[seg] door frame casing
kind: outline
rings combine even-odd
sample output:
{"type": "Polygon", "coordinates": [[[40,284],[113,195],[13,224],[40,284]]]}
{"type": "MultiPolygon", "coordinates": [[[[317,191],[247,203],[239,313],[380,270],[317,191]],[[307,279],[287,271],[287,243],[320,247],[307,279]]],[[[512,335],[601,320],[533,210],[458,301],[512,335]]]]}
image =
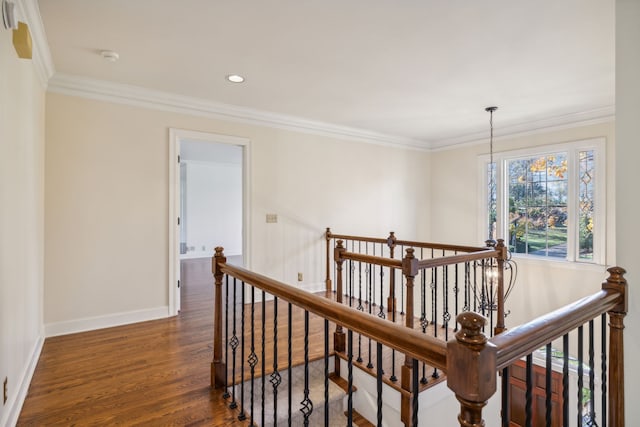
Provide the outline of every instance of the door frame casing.
{"type": "Polygon", "coordinates": [[[169,230],[169,247],[168,252],[169,274],[168,286],[169,316],[177,315],[180,310],[180,290],[177,285],[180,273],[180,251],[179,247],[180,239],[180,228],[177,221],[180,216],[180,165],[178,161],[180,150],[181,141],[188,140],[235,145],[242,147],[242,199],[243,203],[242,212],[242,246],[243,266],[250,267],[250,255],[248,251],[248,245],[250,241],[250,166],[250,139],[242,137],[197,131],[174,128],[169,128],[169,210],[168,220],[169,230]]]}

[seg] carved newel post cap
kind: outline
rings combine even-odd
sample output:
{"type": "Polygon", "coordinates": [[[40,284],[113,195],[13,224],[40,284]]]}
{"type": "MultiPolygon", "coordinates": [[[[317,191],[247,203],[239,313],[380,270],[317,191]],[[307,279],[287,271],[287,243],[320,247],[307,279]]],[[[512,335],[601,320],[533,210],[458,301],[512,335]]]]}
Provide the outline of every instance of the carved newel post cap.
{"type": "Polygon", "coordinates": [[[338,240],[336,246],[339,249],[344,249],[343,244],[343,240],[338,240]]]}
{"type": "Polygon", "coordinates": [[[607,279],[608,282],[622,283],[627,281],[626,280],[623,276],[626,274],[626,270],[623,268],[618,266],[615,266],[608,268],[607,271],[610,275],[607,279]]]}
{"type": "Polygon", "coordinates": [[[387,240],[387,245],[390,247],[395,247],[396,237],[395,238],[395,233],[392,231],[391,231],[387,240]]]}
{"type": "Polygon", "coordinates": [[[407,248],[406,251],[406,258],[410,258],[411,259],[415,258],[414,254],[415,250],[412,248],[407,248]]]}
{"type": "Polygon", "coordinates": [[[215,247],[215,257],[223,257],[224,255],[223,250],[224,252],[224,248],[219,246],[217,247],[215,247]]]}
{"type": "Polygon", "coordinates": [[[458,342],[471,346],[483,346],[487,341],[487,337],[482,332],[482,328],[487,324],[487,319],[479,314],[474,312],[465,312],[457,315],[457,322],[461,325],[461,329],[456,334],[456,338],[458,342]]]}

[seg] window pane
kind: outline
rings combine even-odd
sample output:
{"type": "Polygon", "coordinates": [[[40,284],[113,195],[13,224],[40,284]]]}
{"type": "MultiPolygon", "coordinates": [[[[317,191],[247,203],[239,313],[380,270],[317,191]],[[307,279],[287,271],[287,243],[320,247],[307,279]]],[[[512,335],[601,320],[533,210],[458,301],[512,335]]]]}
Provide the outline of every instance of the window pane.
{"type": "Polygon", "coordinates": [[[585,260],[589,260],[593,259],[593,235],[594,191],[593,186],[595,177],[594,150],[588,151],[579,151],[579,199],[578,204],[579,238],[579,258],[585,260]]]}
{"type": "Polygon", "coordinates": [[[509,248],[512,252],[542,256],[566,258],[567,254],[567,195],[568,191],[567,170],[567,153],[560,153],[508,161],[509,180],[509,248]]]}

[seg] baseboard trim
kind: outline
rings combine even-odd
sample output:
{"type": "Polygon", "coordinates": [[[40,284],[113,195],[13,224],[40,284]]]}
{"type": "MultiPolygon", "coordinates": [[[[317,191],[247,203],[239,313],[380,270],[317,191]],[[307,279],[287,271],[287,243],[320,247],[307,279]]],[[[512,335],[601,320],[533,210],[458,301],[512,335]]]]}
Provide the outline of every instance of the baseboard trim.
{"type": "Polygon", "coordinates": [[[91,317],[60,322],[45,324],[45,336],[50,337],[88,331],[140,322],[170,317],[168,305],[155,308],[116,313],[102,316],[91,317]]]}
{"type": "Polygon", "coordinates": [[[34,374],[43,347],[44,339],[41,335],[37,340],[29,357],[29,361],[20,381],[18,392],[12,402],[9,402],[9,406],[6,419],[4,424],[0,423],[0,425],[10,426],[14,426],[16,425],[29,389],[30,384],[34,374]]]}
{"type": "Polygon", "coordinates": [[[317,282],[315,283],[310,283],[301,285],[300,287],[304,290],[308,292],[314,293],[321,292],[326,290],[326,284],[323,282],[317,282]]]}

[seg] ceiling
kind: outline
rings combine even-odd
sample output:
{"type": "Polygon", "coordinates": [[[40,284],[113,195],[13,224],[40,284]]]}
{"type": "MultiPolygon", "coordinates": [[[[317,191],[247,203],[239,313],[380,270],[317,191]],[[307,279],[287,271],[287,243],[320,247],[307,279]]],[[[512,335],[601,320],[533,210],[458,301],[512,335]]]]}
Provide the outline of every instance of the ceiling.
{"type": "Polygon", "coordinates": [[[614,114],[614,0],[488,0],[484,1],[454,0],[182,0],[178,2],[162,0],[38,0],[39,7],[57,76],[76,76],[145,88],[262,112],[313,121],[332,126],[358,129],[433,148],[486,137],[489,117],[484,108],[490,105],[500,106],[494,117],[497,135],[608,118],[614,114]],[[107,49],[119,52],[120,59],[113,63],[105,61],[98,52],[107,49]],[[247,80],[241,84],[228,83],[224,76],[234,73],[242,74],[247,80]]]}

